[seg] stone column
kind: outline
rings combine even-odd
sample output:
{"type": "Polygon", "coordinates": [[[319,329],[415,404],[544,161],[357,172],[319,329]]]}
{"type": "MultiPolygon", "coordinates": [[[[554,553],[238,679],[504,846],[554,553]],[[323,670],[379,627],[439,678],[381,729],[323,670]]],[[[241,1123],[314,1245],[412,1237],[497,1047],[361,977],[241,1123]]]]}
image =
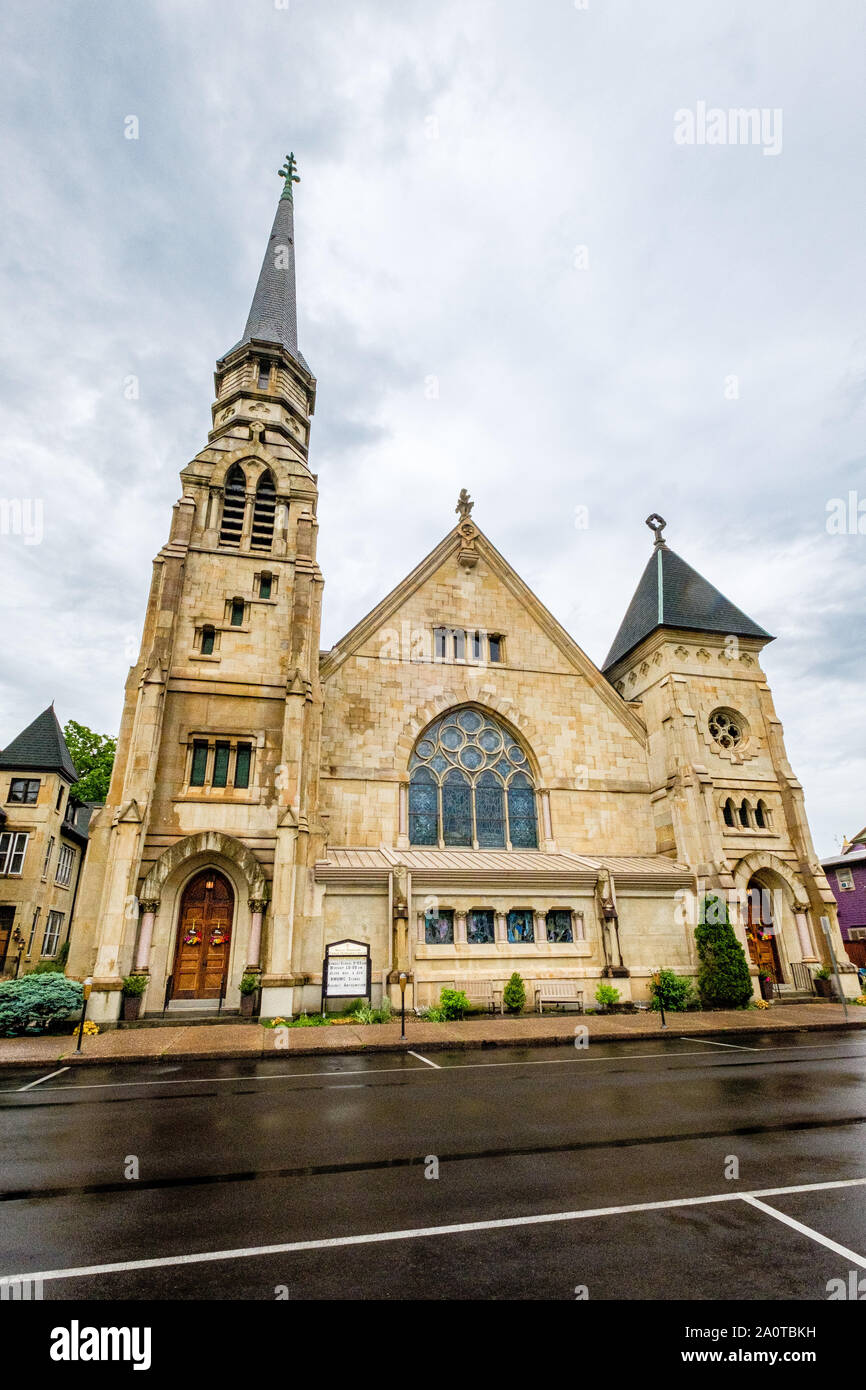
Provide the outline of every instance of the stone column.
{"type": "Polygon", "coordinates": [[[812,938],[807,912],[801,909],[795,911],[795,919],[803,961],[813,961],[818,959],[812,938]]]}
{"type": "Polygon", "coordinates": [[[455,912],[455,943],[467,944],[467,914],[464,912],[455,912]]]}
{"type": "Polygon", "coordinates": [[[249,906],[251,917],[251,924],[248,948],[248,958],[247,971],[258,971],[261,967],[261,941],[263,917],[266,905],[264,899],[249,899],[249,906]]]}
{"type": "Polygon", "coordinates": [[[495,915],[495,940],[498,942],[507,942],[507,915],[503,912],[497,912],[495,915]]]}
{"type": "Polygon", "coordinates": [[[149,969],[150,954],[155,917],[159,907],[159,900],[140,901],[141,922],[138,943],[135,958],[135,970],[139,973],[146,973],[149,969]]]}
{"type": "Polygon", "coordinates": [[[535,923],[535,937],[536,943],[547,943],[546,918],[546,914],[542,912],[538,911],[534,913],[535,923]]]}

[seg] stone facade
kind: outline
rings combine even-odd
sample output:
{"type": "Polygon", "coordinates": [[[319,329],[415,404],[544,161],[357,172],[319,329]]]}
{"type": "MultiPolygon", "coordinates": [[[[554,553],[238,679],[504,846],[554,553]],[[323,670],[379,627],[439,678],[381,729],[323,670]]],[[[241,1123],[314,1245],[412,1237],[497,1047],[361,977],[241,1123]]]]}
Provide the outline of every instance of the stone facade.
{"type": "MultiPolygon", "coordinates": [[[[232,899],[231,935],[222,957],[224,1008],[237,1008],[242,975],[258,974],[264,1016],[319,1007],[324,947],[349,937],[370,944],[374,999],[398,993],[397,974],[408,973],[412,1003],[430,1003],[443,983],[475,974],[499,987],[515,969],[533,986],[549,978],[577,982],[589,1004],[601,977],[614,979],[624,998],[645,998],[654,968],[696,972],[693,926],[696,895],[707,888],[726,892],[744,945],[745,921],[736,904],[756,882],[774,894],[783,986],[793,988],[826,951],[820,917],[838,938],[833,899],[811,843],[800,787],[786,759],[781,729],[759,660],[764,638],[659,627],[603,674],[536,598],[472,520],[470,499],[461,495],[457,523],[418,568],[330,651],[318,650],[323,581],[316,559],[318,481],[307,460],[316,385],[290,333],[280,343],[257,335],[256,305],[281,293],[266,260],[244,341],[217,363],[213,425],[206,448],[184,469],[169,538],[156,560],[139,661],[130,671],[114,775],[107,804],[94,823],[69,970],[95,976],[94,1018],[117,1018],[121,979],[134,968],[150,972],[145,1011],[159,1011],[177,986],[183,897],[202,870],[223,875],[232,899]],[[472,711],[494,723],[531,783],[535,843],[482,849],[475,821],[469,842],[419,845],[410,814],[411,766],[424,731],[448,711],[472,711]],[[721,706],[740,713],[744,734],[731,754],[713,738],[709,718],[721,706]],[[488,913],[490,940],[467,940],[467,921],[488,913]],[[763,808],[728,826],[729,802],[763,808]],[[451,940],[428,939],[438,912],[451,940]]],[[[285,192],[272,240],[290,213],[285,192]]]]}

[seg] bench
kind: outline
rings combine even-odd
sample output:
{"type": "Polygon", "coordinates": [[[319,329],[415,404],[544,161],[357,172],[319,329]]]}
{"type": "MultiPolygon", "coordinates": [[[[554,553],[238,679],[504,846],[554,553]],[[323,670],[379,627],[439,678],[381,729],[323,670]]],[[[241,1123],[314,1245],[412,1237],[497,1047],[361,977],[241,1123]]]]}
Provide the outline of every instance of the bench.
{"type": "Polygon", "coordinates": [[[455,990],[463,992],[472,1004],[478,1004],[489,1009],[491,1013],[503,1011],[501,986],[490,979],[471,976],[455,978],[453,986],[455,990]]]}
{"type": "Polygon", "coordinates": [[[543,1007],[544,1003],[563,1004],[572,1003],[577,1004],[579,1012],[583,1013],[584,1003],[583,991],[579,986],[580,982],[573,980],[549,980],[538,982],[535,991],[536,1006],[539,1014],[543,1013],[543,1007]]]}

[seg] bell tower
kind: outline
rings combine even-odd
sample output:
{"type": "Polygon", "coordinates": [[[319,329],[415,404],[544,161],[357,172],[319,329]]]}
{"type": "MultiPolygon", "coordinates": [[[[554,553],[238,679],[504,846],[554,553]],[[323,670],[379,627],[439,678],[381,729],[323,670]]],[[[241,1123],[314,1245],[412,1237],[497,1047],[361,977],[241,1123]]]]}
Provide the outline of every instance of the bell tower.
{"type": "Polygon", "coordinates": [[[298,346],[293,191],[299,179],[293,154],[280,171],[283,186],[243,335],[216,363],[214,400],[207,444],[181,472],[182,495],[175,507],[169,539],[156,557],[139,658],[130,672],[111,788],[93,833],[70,970],[94,975],[94,1018],[117,1017],[121,978],[133,970],[150,973],[145,1012],[161,1010],[164,996],[172,999],[181,893],[191,870],[212,867],[229,877],[236,902],[231,938],[209,971],[220,970],[227,1009],[237,1004],[240,978],[252,970],[261,976],[263,1010],[291,1008],[291,962],[296,898],[301,904],[310,825],[315,824],[317,749],[321,704],[318,671],[322,578],[316,559],[317,480],[307,464],[316,382],[298,346]]]}

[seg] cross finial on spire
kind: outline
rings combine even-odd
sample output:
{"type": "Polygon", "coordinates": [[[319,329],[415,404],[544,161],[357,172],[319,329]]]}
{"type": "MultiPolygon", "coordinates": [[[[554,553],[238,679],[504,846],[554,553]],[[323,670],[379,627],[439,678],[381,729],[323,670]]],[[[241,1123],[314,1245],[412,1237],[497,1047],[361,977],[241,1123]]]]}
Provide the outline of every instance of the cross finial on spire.
{"type": "Polygon", "coordinates": [[[297,167],[293,151],[285,157],[284,165],[278,172],[280,176],[284,178],[285,184],[282,197],[292,199],[293,195],[292,190],[292,184],[300,181],[300,177],[296,172],[297,167]]]}
{"type": "Polygon", "coordinates": [[[459,495],[457,506],[455,510],[462,520],[468,519],[474,505],[467,490],[463,487],[459,495]]]}
{"type": "Polygon", "coordinates": [[[656,547],[666,545],[662,531],[667,524],[664,518],[657,513],[652,513],[646,520],[646,525],[654,532],[655,538],[654,544],[656,547]]]}

